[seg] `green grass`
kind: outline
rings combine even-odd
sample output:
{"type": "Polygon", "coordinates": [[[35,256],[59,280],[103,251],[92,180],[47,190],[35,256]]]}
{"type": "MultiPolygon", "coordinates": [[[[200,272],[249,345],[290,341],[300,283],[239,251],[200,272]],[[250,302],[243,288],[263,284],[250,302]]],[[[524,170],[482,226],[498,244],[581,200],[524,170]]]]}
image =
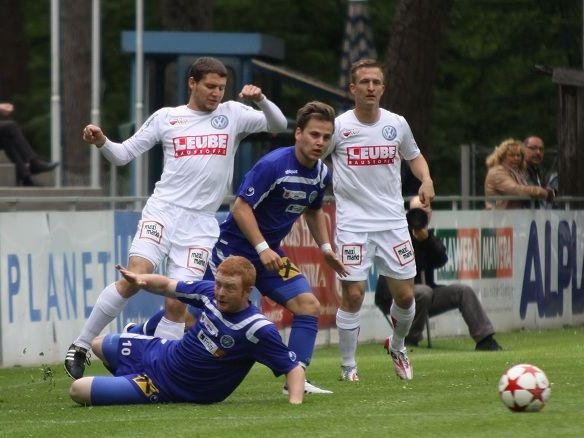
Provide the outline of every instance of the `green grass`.
{"type": "MultiPolygon", "coordinates": [[[[302,406],[290,406],[281,392],[282,379],[276,379],[264,366],[256,366],[245,381],[226,402],[209,406],[178,404],[139,406],[79,407],[68,398],[69,381],[60,364],[33,368],[0,369],[0,436],[18,437],[23,436],[63,437],[74,436],[163,436],[168,437],[197,436],[244,437],[248,436],[293,437],[334,436],[343,437],[409,437],[442,436],[519,437],[584,436],[583,404],[584,350],[584,327],[557,330],[507,333],[496,336],[506,351],[477,353],[470,338],[436,339],[432,350],[421,346],[409,352],[416,373],[412,382],[403,382],[395,376],[380,344],[359,345],[358,355],[361,383],[338,382],[339,360],[337,347],[318,348],[308,375],[316,383],[335,392],[331,395],[307,396],[302,406]],[[498,400],[497,385],[500,375],[511,365],[525,362],[537,365],[545,371],[552,384],[552,394],[548,404],[541,413],[512,413],[498,400]]],[[[107,374],[101,364],[93,363],[87,374],[107,374]]]]}

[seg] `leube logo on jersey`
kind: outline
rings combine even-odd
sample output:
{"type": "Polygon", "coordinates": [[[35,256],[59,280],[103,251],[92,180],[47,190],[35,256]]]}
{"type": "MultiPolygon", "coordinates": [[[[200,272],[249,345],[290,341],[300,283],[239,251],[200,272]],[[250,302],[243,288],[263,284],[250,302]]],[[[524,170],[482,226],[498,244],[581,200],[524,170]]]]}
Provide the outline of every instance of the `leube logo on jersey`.
{"type": "Polygon", "coordinates": [[[406,241],[392,248],[395,253],[401,266],[403,266],[415,260],[414,256],[414,252],[410,241],[406,241]]]}
{"type": "Polygon", "coordinates": [[[234,338],[229,335],[223,335],[222,337],[221,335],[220,342],[221,346],[228,349],[233,347],[235,343],[234,338]]]}
{"type": "Polygon", "coordinates": [[[389,164],[393,164],[396,152],[396,145],[381,145],[379,146],[353,146],[347,148],[347,162],[349,166],[368,166],[389,164]]]}
{"type": "Polygon", "coordinates": [[[393,140],[397,137],[397,132],[396,128],[390,125],[389,125],[382,127],[382,134],[385,139],[389,141],[393,140]]]}
{"type": "Polygon", "coordinates": [[[143,221],[140,226],[140,232],[139,239],[149,239],[159,244],[161,242],[164,226],[156,221],[143,221]]]}
{"type": "Polygon", "coordinates": [[[298,191],[290,190],[283,188],[283,198],[286,199],[299,200],[306,199],[306,192],[302,191],[298,191]]]}
{"type": "Polygon", "coordinates": [[[217,328],[209,319],[205,312],[203,312],[200,317],[201,324],[202,324],[211,335],[216,336],[217,336],[219,332],[217,328]]]}
{"type": "Polygon", "coordinates": [[[343,264],[350,266],[359,266],[362,262],[362,245],[356,244],[349,244],[347,245],[343,245],[341,250],[342,256],[342,260],[343,264]]]}
{"type": "Polygon", "coordinates": [[[213,127],[217,129],[223,129],[227,127],[229,123],[229,120],[227,116],[223,115],[219,115],[214,117],[213,117],[210,122],[213,127]]]}
{"type": "Polygon", "coordinates": [[[341,130],[341,136],[344,138],[348,138],[355,135],[359,133],[359,130],[355,128],[351,129],[345,129],[341,130]]]}
{"type": "Polygon", "coordinates": [[[189,249],[187,266],[197,271],[205,273],[209,257],[209,253],[207,249],[198,247],[193,247],[189,249]]]}
{"type": "Polygon", "coordinates": [[[210,135],[184,136],[173,138],[173,143],[175,150],[175,158],[198,155],[220,155],[225,156],[226,154],[229,136],[228,134],[208,134],[210,135]]]}

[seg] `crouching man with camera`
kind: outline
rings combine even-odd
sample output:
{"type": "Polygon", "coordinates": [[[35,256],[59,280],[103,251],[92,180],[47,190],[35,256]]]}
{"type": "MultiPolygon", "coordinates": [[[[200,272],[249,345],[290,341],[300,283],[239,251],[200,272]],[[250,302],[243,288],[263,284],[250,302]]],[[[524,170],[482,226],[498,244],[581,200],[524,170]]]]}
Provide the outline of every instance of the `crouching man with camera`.
{"type": "MultiPolygon", "coordinates": [[[[438,315],[453,309],[458,309],[467,325],[471,336],[476,343],[475,351],[490,351],[503,350],[494,337],[494,329],[473,289],[466,285],[456,283],[445,286],[437,285],[434,281],[434,270],[445,265],[448,260],[445,247],[440,240],[428,226],[431,215],[431,208],[423,206],[418,198],[414,197],[410,202],[410,208],[407,214],[408,223],[414,249],[417,272],[415,279],[415,294],[416,308],[414,320],[405,341],[406,345],[417,346],[421,339],[427,317],[438,315]]],[[[375,294],[375,303],[384,313],[388,314],[391,303],[391,296],[385,282],[378,281],[375,294]]]]}

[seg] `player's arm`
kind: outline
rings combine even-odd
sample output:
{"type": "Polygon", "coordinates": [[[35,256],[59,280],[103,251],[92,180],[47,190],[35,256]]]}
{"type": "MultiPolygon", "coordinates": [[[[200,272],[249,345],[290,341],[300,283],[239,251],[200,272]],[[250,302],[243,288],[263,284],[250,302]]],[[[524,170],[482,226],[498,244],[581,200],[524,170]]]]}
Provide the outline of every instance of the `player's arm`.
{"type": "Polygon", "coordinates": [[[432,179],[431,178],[429,168],[427,162],[421,153],[417,156],[408,162],[413,175],[421,181],[421,185],[418,192],[420,199],[424,206],[429,206],[431,202],[435,197],[435,193],[432,179]]]}
{"type": "Polygon", "coordinates": [[[121,274],[130,284],[139,288],[155,294],[171,297],[176,297],[177,281],[161,275],[155,274],[137,274],[128,270],[120,265],[116,265],[116,268],[121,274]]]}
{"type": "Polygon", "coordinates": [[[294,404],[301,404],[303,400],[305,381],[305,373],[304,369],[300,364],[286,374],[288,391],[288,397],[289,403],[294,404]]]}
{"type": "Polygon", "coordinates": [[[348,275],[348,271],[339,258],[338,258],[333,250],[329,240],[326,224],[326,219],[322,208],[316,209],[307,208],[304,213],[305,220],[313,238],[322,251],[324,258],[328,265],[338,273],[342,277],[348,275]]]}
{"type": "Polygon", "coordinates": [[[269,131],[273,133],[278,133],[284,131],[287,126],[287,119],[280,109],[263,94],[261,88],[250,84],[243,87],[239,95],[242,99],[253,101],[264,114],[269,131]]]}
{"type": "Polygon", "coordinates": [[[283,265],[282,261],[279,255],[269,247],[260,230],[252,208],[247,202],[238,197],[235,202],[232,212],[233,217],[238,226],[249,242],[257,251],[262,263],[268,270],[275,271],[279,270],[283,265]]]}

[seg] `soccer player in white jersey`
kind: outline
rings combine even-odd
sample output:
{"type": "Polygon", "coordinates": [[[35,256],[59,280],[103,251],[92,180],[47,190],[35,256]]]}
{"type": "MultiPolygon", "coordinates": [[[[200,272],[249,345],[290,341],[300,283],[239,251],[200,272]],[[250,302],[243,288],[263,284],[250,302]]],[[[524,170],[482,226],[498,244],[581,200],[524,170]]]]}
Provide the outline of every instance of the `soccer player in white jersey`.
{"type": "Polygon", "coordinates": [[[168,402],[214,403],[222,401],[230,395],[243,380],[256,361],[269,367],[276,376],[285,374],[287,378],[289,403],[298,404],[303,402],[304,370],[294,353],[284,345],[277,328],[248,300],[257,275],[252,263],[243,257],[234,256],[226,259],[218,268],[215,281],[178,281],[156,274],[136,274],[116,266],[129,283],[154,293],[175,297],[202,310],[197,322],[180,341],[128,333],[111,334],[93,339],[92,349],[114,376],[84,377],[73,382],[70,389],[72,400],[84,405],[141,404],[168,402]]]}
{"type": "Polygon", "coordinates": [[[393,330],[388,352],[391,356],[396,374],[402,379],[409,380],[414,376],[404,343],[415,314],[414,279],[416,272],[414,255],[408,229],[401,189],[400,167],[402,160],[407,161],[413,174],[422,182],[419,191],[420,201],[427,206],[434,197],[434,189],[427,162],[421,154],[405,119],[380,107],[380,100],[385,90],[383,66],[375,60],[365,59],[352,64],[350,91],[354,96],[355,108],[336,117],[335,132],[330,150],[333,164],[333,186],[336,204],[336,238],[337,250],[343,263],[349,271],[349,275],[341,279],[342,297],[336,318],[341,356],[341,380],[358,381],[356,354],[360,324],[359,312],[364,298],[365,284],[370,269],[374,263],[380,275],[379,281],[386,281],[394,299],[390,314],[393,330]]]}
{"type": "MultiPolygon", "coordinates": [[[[226,87],[227,71],[223,63],[214,58],[201,57],[192,64],[188,73],[189,101],[187,105],[163,108],[155,112],[132,137],[120,144],[110,141],[98,126],[88,124],[83,131],[83,140],[97,146],[104,156],[114,164],[122,166],[159,143],[163,144],[164,170],[144,208],[129,254],[128,270],[138,274],[151,273],[167,258],[167,276],[192,281],[202,278],[219,231],[215,215],[229,189],[232,179],[235,153],[241,140],[250,133],[266,131],[279,132],[286,128],[288,122],[279,108],[264,96],[261,89],[253,85],[245,85],[239,94],[240,98],[254,102],[261,110],[233,101],[221,103],[226,87]]],[[[79,336],[69,348],[65,361],[65,370],[74,380],[83,376],[90,343],[107,325],[121,313],[128,299],[140,289],[121,277],[102,291],[79,336]]],[[[157,327],[156,336],[168,339],[179,339],[183,336],[185,306],[176,300],[166,299],[166,314],[157,327]]]]}

